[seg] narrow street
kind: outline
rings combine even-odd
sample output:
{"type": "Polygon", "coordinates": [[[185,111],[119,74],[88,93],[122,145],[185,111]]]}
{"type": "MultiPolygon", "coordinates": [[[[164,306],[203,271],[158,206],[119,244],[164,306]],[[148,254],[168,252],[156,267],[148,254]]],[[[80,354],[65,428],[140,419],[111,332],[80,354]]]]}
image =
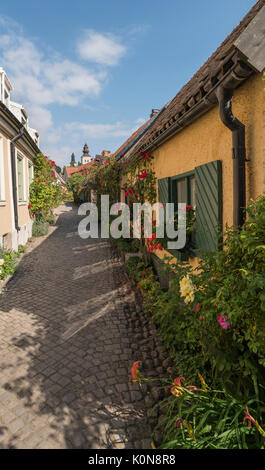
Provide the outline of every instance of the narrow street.
{"type": "Polygon", "coordinates": [[[112,256],[108,241],[97,239],[81,240],[76,232],[80,218],[75,207],[68,203],[59,209],[56,229],[36,248],[24,256],[13,278],[0,298],[0,448],[7,448],[150,448],[150,429],[146,421],[142,397],[138,384],[130,384],[130,369],[133,361],[138,360],[130,346],[134,339],[129,337],[127,330],[128,318],[135,309],[134,298],[126,281],[122,264],[112,256]]]}

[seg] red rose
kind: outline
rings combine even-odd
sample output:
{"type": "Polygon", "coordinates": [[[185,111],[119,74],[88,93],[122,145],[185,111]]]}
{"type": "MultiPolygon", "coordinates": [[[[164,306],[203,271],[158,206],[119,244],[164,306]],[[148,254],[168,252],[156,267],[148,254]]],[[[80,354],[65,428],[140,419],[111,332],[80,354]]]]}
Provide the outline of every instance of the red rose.
{"type": "Polygon", "coordinates": [[[102,184],[102,180],[100,180],[100,184],[102,184]]]}
{"type": "Polygon", "coordinates": [[[144,172],[140,175],[138,175],[138,178],[141,179],[145,179],[147,176],[147,174],[148,173],[144,172]]]}
{"type": "Polygon", "coordinates": [[[41,182],[43,180],[39,179],[38,178],[38,182],[41,182]]]}
{"type": "Polygon", "coordinates": [[[182,209],[184,212],[186,210],[188,212],[194,209],[193,208],[193,207],[189,205],[188,205],[183,208],[182,209]]]}
{"type": "Polygon", "coordinates": [[[28,208],[31,208],[32,207],[31,204],[28,204],[28,208]]]}
{"type": "Polygon", "coordinates": [[[53,179],[55,176],[55,174],[53,172],[51,176],[53,179]]]}

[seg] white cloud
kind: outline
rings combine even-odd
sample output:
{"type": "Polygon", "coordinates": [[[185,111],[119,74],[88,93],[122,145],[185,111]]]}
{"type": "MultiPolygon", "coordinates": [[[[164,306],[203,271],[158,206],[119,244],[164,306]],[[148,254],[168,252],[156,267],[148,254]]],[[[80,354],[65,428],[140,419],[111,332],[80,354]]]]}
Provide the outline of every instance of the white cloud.
{"type": "Polygon", "coordinates": [[[64,104],[72,106],[77,105],[84,96],[89,97],[97,96],[100,92],[104,81],[106,77],[106,73],[102,73],[95,72],[72,61],[56,57],[45,58],[35,46],[32,42],[22,36],[13,35],[8,37],[8,46],[2,47],[3,43],[7,44],[7,39],[0,36],[0,43],[1,53],[0,60],[8,72],[14,87],[14,95],[19,99],[26,103],[32,103],[35,105],[49,105],[55,103],[64,104]]]}
{"type": "Polygon", "coordinates": [[[86,30],[83,38],[78,42],[77,47],[77,51],[79,55],[82,59],[97,63],[102,65],[111,66],[117,65],[120,59],[125,55],[126,51],[126,47],[120,43],[120,40],[114,36],[109,34],[104,34],[98,33],[92,30],[86,30]]]}
{"type": "Polygon", "coordinates": [[[113,150],[119,147],[122,142],[140,126],[142,119],[134,121],[133,125],[121,122],[107,123],[91,123],[77,122],[65,123],[63,119],[59,125],[55,125],[53,113],[56,105],[72,107],[75,114],[79,106],[90,108],[88,99],[95,98],[99,95],[109,76],[108,67],[116,65],[126,52],[126,47],[122,45],[120,39],[107,33],[103,34],[88,30],[77,44],[79,56],[74,60],[63,57],[55,51],[48,53],[33,40],[26,37],[21,26],[8,18],[0,17],[0,64],[6,71],[13,86],[11,99],[22,103],[28,112],[30,126],[36,128],[40,134],[40,148],[54,159],[58,165],[63,165],[70,160],[71,154],[74,150],[78,159],[81,154],[83,143],[90,140],[92,145],[98,153],[106,146],[113,146],[113,150]],[[91,66],[84,65],[77,59],[81,58],[91,62],[91,66]],[[98,149],[98,140],[103,147],[98,149]]]}
{"type": "Polygon", "coordinates": [[[128,128],[124,123],[118,122],[111,124],[101,124],[91,123],[93,124],[85,123],[74,122],[65,125],[65,130],[68,132],[77,132],[83,136],[88,139],[95,139],[102,138],[102,139],[110,137],[110,138],[115,137],[127,137],[134,132],[135,129],[128,128]]]}

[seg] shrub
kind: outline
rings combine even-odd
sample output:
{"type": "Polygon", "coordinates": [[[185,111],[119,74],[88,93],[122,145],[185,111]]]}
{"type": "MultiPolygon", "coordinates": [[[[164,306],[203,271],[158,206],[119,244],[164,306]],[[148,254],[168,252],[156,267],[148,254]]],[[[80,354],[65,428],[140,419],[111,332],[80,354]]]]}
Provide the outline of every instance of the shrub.
{"type": "Polygon", "coordinates": [[[224,250],[202,256],[197,271],[179,262],[169,268],[174,272],[168,292],[159,297],[156,302],[154,319],[158,325],[163,340],[177,360],[182,357],[180,368],[185,363],[186,370],[193,374],[203,365],[207,373],[211,375],[213,380],[221,376],[225,378],[233,377],[238,390],[246,387],[252,375],[258,376],[263,374],[265,362],[265,296],[264,292],[265,282],[265,198],[263,197],[252,203],[247,209],[248,219],[240,231],[229,229],[224,233],[224,250]],[[184,291],[190,284],[191,290],[184,291]]]}
{"type": "Polygon", "coordinates": [[[4,249],[0,248],[0,263],[1,261],[0,268],[0,279],[2,280],[11,275],[15,272],[18,263],[19,253],[7,250],[2,250],[4,249]]]}
{"type": "Polygon", "coordinates": [[[19,245],[18,248],[18,253],[21,254],[26,252],[26,247],[22,245],[19,245]]]}
{"type": "Polygon", "coordinates": [[[55,162],[49,159],[41,153],[34,158],[34,179],[30,186],[30,202],[29,207],[33,215],[38,219],[48,215],[51,209],[61,204],[63,196],[61,185],[56,182],[55,171],[55,162]]]}
{"type": "Polygon", "coordinates": [[[129,239],[121,238],[115,240],[117,246],[120,251],[125,252],[131,253],[135,253],[139,252],[139,246],[140,248],[139,241],[140,240],[134,239],[129,239]]]}
{"type": "Polygon", "coordinates": [[[142,265],[143,264],[141,258],[137,256],[133,256],[129,258],[128,259],[125,264],[130,278],[134,280],[134,281],[138,281],[140,273],[141,273],[142,265]]]}
{"type": "Polygon", "coordinates": [[[44,220],[50,225],[54,225],[56,220],[57,219],[53,216],[51,215],[47,215],[49,216],[46,216],[44,220]]]}
{"type": "Polygon", "coordinates": [[[49,230],[49,226],[48,222],[44,221],[34,221],[32,229],[32,235],[36,237],[47,235],[49,230]]]}

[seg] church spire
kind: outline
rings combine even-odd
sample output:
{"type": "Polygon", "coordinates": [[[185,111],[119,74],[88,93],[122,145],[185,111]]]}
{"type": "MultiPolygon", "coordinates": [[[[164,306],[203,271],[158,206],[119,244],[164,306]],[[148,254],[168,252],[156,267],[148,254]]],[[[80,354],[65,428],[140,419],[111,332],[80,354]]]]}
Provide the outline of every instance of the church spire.
{"type": "Polygon", "coordinates": [[[72,153],[71,158],[70,166],[75,166],[76,164],[75,155],[76,154],[72,153]]]}
{"type": "Polygon", "coordinates": [[[89,151],[89,149],[87,144],[86,142],[83,148],[83,154],[81,158],[82,165],[83,164],[85,164],[90,162],[94,159],[90,156],[89,151]]]}
{"type": "Polygon", "coordinates": [[[87,144],[86,142],[83,148],[83,155],[89,155],[89,149],[87,144]]]}

